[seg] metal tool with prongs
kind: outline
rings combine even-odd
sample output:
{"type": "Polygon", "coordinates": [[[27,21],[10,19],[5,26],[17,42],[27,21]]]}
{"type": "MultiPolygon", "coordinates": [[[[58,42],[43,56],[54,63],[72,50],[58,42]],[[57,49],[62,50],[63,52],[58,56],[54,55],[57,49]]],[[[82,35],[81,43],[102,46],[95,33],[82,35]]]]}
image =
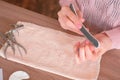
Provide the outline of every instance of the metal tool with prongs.
{"type": "Polygon", "coordinates": [[[15,46],[16,46],[21,56],[22,56],[22,54],[20,48],[24,50],[25,53],[27,53],[27,50],[23,47],[25,46],[23,46],[19,43],[17,41],[14,34],[14,31],[17,31],[18,33],[19,35],[19,33],[18,29],[22,27],[24,27],[24,25],[20,24],[21,25],[15,24],[11,26],[14,26],[12,27],[14,28],[9,31],[5,33],[4,34],[0,32],[0,36],[2,39],[2,41],[0,41],[0,45],[3,46],[4,46],[4,49],[3,50],[5,58],[7,58],[6,52],[7,52],[8,47],[12,47],[11,48],[15,56],[15,46]],[[3,42],[4,42],[4,40],[6,43],[5,47],[3,42]]]}

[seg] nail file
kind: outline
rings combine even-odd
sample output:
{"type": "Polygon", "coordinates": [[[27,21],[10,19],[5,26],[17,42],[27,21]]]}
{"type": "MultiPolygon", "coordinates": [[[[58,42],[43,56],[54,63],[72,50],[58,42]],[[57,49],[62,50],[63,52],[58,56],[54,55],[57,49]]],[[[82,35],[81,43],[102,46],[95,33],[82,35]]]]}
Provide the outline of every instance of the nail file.
{"type": "MultiPolygon", "coordinates": [[[[87,30],[83,24],[82,23],[82,28],[80,28],[80,30],[89,41],[90,41],[97,49],[100,45],[97,39],[89,32],[87,30]]],[[[73,5],[74,4],[70,4],[70,8],[74,14],[78,16],[76,11],[73,5]]]]}

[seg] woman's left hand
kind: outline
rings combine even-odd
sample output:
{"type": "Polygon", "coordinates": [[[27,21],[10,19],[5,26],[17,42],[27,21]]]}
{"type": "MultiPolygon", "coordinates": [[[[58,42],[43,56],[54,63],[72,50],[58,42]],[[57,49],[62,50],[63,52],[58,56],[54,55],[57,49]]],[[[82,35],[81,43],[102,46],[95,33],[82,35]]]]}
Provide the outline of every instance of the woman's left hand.
{"type": "Polygon", "coordinates": [[[82,43],[78,42],[75,44],[74,49],[76,59],[77,63],[79,63],[89,60],[95,61],[96,60],[107,51],[111,49],[112,43],[112,42],[108,36],[104,33],[100,33],[96,35],[95,34],[96,39],[100,42],[100,46],[97,48],[96,48],[87,40],[86,40],[83,42],[82,43]]]}

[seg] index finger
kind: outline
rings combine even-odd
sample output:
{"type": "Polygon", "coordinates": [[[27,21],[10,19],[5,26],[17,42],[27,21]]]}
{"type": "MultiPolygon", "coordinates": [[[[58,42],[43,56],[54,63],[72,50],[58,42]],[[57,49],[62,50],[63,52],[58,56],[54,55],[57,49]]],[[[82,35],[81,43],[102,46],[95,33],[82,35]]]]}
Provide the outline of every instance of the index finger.
{"type": "Polygon", "coordinates": [[[73,23],[77,25],[77,24],[81,24],[79,25],[83,24],[81,23],[81,19],[76,15],[72,12],[72,11],[68,6],[68,11],[64,11],[67,12],[66,15],[73,23]]]}

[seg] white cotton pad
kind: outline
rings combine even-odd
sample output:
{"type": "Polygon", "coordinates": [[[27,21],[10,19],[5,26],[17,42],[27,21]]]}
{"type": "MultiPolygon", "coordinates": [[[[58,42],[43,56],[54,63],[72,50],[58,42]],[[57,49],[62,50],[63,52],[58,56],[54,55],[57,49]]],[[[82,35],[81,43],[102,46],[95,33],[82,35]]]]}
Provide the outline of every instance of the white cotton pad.
{"type": "Polygon", "coordinates": [[[9,80],[20,80],[29,79],[31,77],[28,75],[29,74],[23,71],[17,71],[13,73],[12,73],[9,78],[9,80]]]}

